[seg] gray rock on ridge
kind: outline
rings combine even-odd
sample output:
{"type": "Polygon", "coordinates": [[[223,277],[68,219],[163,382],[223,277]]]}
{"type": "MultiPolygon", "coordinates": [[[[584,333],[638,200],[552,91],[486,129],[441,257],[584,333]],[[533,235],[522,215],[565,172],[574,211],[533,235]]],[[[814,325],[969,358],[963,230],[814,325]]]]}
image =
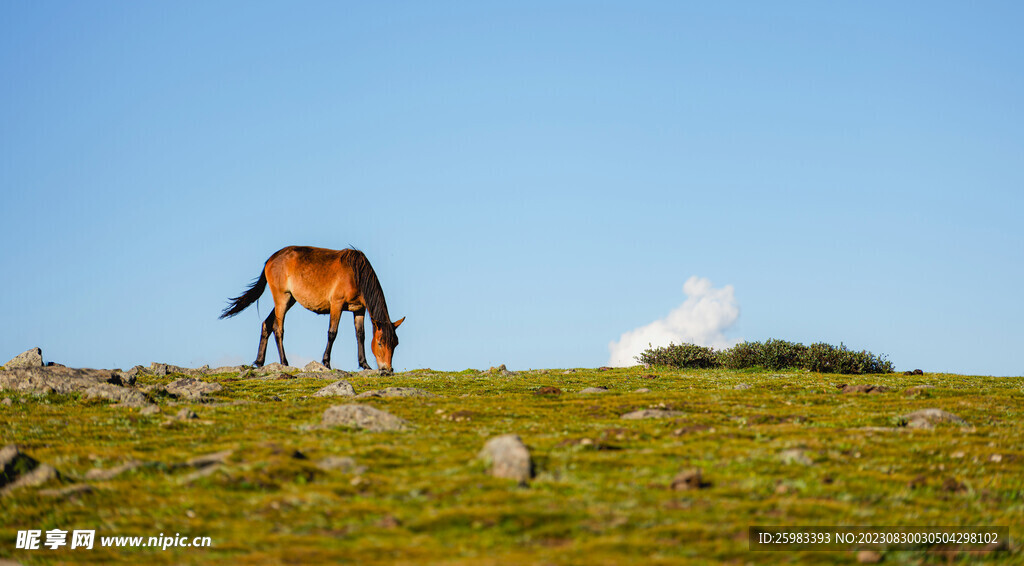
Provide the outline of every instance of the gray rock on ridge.
{"type": "Polygon", "coordinates": [[[353,386],[347,380],[338,380],[312,394],[315,397],[341,396],[350,397],[355,396],[355,392],[353,386]]]}
{"type": "Polygon", "coordinates": [[[192,400],[199,400],[208,394],[223,390],[223,386],[215,382],[206,382],[190,377],[186,377],[173,382],[164,386],[164,390],[178,398],[192,400]]]}
{"type": "Polygon", "coordinates": [[[123,382],[119,373],[111,370],[77,369],[57,366],[14,369],[0,373],[0,390],[10,390],[34,393],[59,393],[63,394],[77,392],[86,397],[106,399],[131,407],[141,407],[149,404],[144,394],[136,389],[121,386],[123,382]]]}
{"type": "Polygon", "coordinates": [[[2,365],[8,370],[13,369],[40,367],[44,366],[41,349],[37,347],[28,350],[18,355],[2,365]]]}

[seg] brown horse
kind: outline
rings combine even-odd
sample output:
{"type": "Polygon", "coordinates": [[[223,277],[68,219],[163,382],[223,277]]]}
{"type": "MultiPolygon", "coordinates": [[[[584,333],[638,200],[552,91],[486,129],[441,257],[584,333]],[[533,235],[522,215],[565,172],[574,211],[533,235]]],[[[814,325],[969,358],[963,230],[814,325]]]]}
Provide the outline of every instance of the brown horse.
{"type": "Polygon", "coordinates": [[[297,302],[314,313],[330,315],[327,344],[322,363],[329,368],[331,353],[342,312],[353,311],[360,368],[368,369],[364,348],[364,315],[369,310],[374,329],[371,348],[381,371],[392,372],[392,359],[398,340],[395,330],[406,318],[391,323],[382,289],[374,271],[363,252],[353,249],[336,250],[298,246],[289,246],[273,254],[266,262],[262,274],[241,296],[231,299],[221,315],[221,319],[234,316],[258,300],[268,283],[276,306],[263,323],[258,353],[254,365],[260,368],[264,363],[268,339],[271,332],[275,334],[277,346],[282,364],[288,365],[283,344],[283,330],[285,313],[297,302]]]}

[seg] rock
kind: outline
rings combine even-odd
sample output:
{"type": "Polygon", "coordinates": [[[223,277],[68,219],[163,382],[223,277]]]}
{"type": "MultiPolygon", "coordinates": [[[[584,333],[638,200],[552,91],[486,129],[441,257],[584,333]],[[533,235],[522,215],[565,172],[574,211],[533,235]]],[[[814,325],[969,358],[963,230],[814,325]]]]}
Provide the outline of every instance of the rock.
{"type": "Polygon", "coordinates": [[[163,387],[170,394],[180,399],[193,400],[198,400],[204,397],[205,395],[223,390],[223,386],[218,383],[212,382],[204,382],[192,377],[188,377],[177,380],[163,387]]]}
{"type": "Polygon", "coordinates": [[[786,464],[799,464],[807,466],[813,465],[813,460],[809,457],[808,457],[803,449],[793,448],[780,452],[778,456],[781,461],[786,464]]]}
{"type": "Polygon", "coordinates": [[[735,390],[747,390],[751,388],[752,387],[748,384],[744,383],[741,383],[736,385],[732,388],[735,390]]]}
{"type": "Polygon", "coordinates": [[[94,487],[88,484],[75,484],[64,488],[46,489],[38,491],[38,496],[66,499],[72,498],[78,495],[86,494],[95,491],[94,487]]]}
{"type": "Polygon", "coordinates": [[[319,379],[323,380],[328,379],[336,379],[348,377],[351,373],[338,370],[329,370],[325,372],[305,372],[305,371],[298,373],[293,376],[294,378],[309,379],[319,379]]]}
{"type": "Polygon", "coordinates": [[[6,493],[16,488],[38,486],[54,479],[60,479],[60,474],[51,465],[40,463],[34,458],[24,453],[15,445],[6,445],[0,452],[0,493],[6,493]]]}
{"type": "Polygon", "coordinates": [[[140,410],[140,415],[151,415],[158,414],[162,411],[159,406],[155,404],[151,404],[144,407],[140,410]]]}
{"type": "Polygon", "coordinates": [[[580,394],[596,394],[605,393],[609,390],[605,387],[589,387],[579,391],[580,394]]]}
{"type": "Polygon", "coordinates": [[[191,409],[187,408],[183,408],[176,413],[175,418],[179,420],[185,420],[198,419],[198,415],[191,409]]]}
{"type": "Polygon", "coordinates": [[[333,371],[322,364],[321,362],[312,361],[302,368],[302,372],[313,373],[321,373],[329,372],[333,371]]]}
{"type": "Polygon", "coordinates": [[[240,373],[246,370],[246,367],[241,365],[237,365],[235,366],[223,366],[211,369],[206,372],[208,376],[209,375],[223,374],[236,373],[234,374],[240,373]]]}
{"type": "Polygon", "coordinates": [[[362,474],[367,470],[364,466],[358,466],[355,460],[351,457],[335,456],[328,456],[316,462],[317,467],[326,471],[338,471],[346,473],[362,474]]]}
{"type": "Polygon", "coordinates": [[[267,364],[259,368],[254,369],[254,372],[258,375],[265,375],[275,373],[289,373],[287,372],[296,373],[301,369],[290,366],[287,366],[276,362],[274,363],[267,364]]]}
{"type": "Polygon", "coordinates": [[[123,406],[136,407],[146,406],[148,402],[143,394],[137,390],[120,386],[121,378],[111,370],[76,369],[54,366],[52,367],[36,367],[11,370],[0,373],[0,389],[37,393],[65,393],[80,392],[84,397],[105,399],[118,402],[123,406]]]}
{"type": "Polygon", "coordinates": [[[533,477],[533,465],[529,451],[518,435],[510,434],[492,438],[486,442],[478,457],[490,467],[490,472],[493,477],[512,479],[524,484],[533,477]]]}
{"type": "Polygon", "coordinates": [[[634,389],[634,393],[647,393],[652,392],[650,388],[643,387],[645,388],[639,388],[635,390],[634,389]]]}
{"type": "Polygon", "coordinates": [[[438,395],[431,392],[420,389],[408,387],[389,387],[379,390],[372,390],[356,395],[356,399],[362,399],[374,397],[390,398],[401,397],[438,397],[438,395]]]}
{"type": "Polygon", "coordinates": [[[557,387],[551,386],[543,386],[534,391],[534,394],[539,395],[562,395],[562,390],[557,387]]]}
{"type": "Polygon", "coordinates": [[[13,405],[13,401],[11,398],[7,397],[0,401],[0,404],[7,406],[11,406],[13,405]]]}
{"type": "Polygon", "coordinates": [[[621,416],[622,419],[633,420],[646,419],[669,418],[684,416],[684,413],[680,411],[661,409],[644,409],[642,410],[634,411],[621,416]]]}
{"type": "Polygon", "coordinates": [[[151,466],[157,463],[146,463],[141,461],[133,460],[108,469],[95,468],[91,469],[84,474],[84,479],[89,480],[104,481],[112,479],[122,474],[139,468],[145,466],[151,466]]]}
{"type": "Polygon", "coordinates": [[[385,376],[390,374],[388,372],[384,372],[378,369],[364,369],[360,371],[356,374],[362,377],[372,377],[385,376]]]}
{"type": "Polygon", "coordinates": [[[954,414],[935,408],[929,408],[917,411],[901,416],[900,420],[906,422],[905,427],[913,429],[931,429],[937,424],[942,423],[946,423],[958,425],[962,427],[967,427],[971,426],[965,420],[954,414]]]}
{"type": "Polygon", "coordinates": [[[935,389],[935,386],[926,384],[924,385],[920,385],[909,387],[902,393],[906,396],[911,396],[924,394],[928,392],[928,390],[935,389]]]}
{"type": "Polygon", "coordinates": [[[916,375],[924,375],[924,374],[923,370],[919,369],[916,369],[911,371],[906,371],[902,374],[907,376],[916,375]]]}
{"type": "Polygon", "coordinates": [[[604,366],[597,368],[597,371],[608,371],[613,369],[612,367],[604,366]]]}
{"type": "Polygon", "coordinates": [[[26,368],[43,367],[44,365],[40,348],[36,347],[28,350],[20,354],[4,364],[4,367],[9,370],[13,369],[26,368]]]}
{"type": "Polygon", "coordinates": [[[876,564],[882,562],[882,555],[880,552],[872,550],[859,550],[856,555],[856,559],[858,563],[871,564],[876,564]]]}
{"type": "Polygon", "coordinates": [[[256,374],[254,378],[260,380],[288,380],[296,378],[294,375],[283,372],[272,372],[270,373],[260,374],[256,374]]]}
{"type": "Polygon", "coordinates": [[[687,490],[702,489],[710,486],[710,482],[705,482],[702,478],[702,474],[701,469],[697,468],[682,471],[672,480],[671,487],[672,490],[687,490]]]}
{"type": "Polygon", "coordinates": [[[399,431],[407,429],[409,425],[408,421],[381,410],[366,405],[355,404],[332,406],[325,411],[322,418],[322,426],[341,426],[362,429],[374,432],[399,431]]]}
{"type": "Polygon", "coordinates": [[[841,392],[845,394],[854,393],[865,393],[874,394],[887,392],[891,391],[891,388],[885,386],[873,385],[844,385],[841,388],[841,392]]]}
{"type": "Polygon", "coordinates": [[[340,396],[346,396],[350,397],[355,395],[353,386],[347,380],[338,380],[312,394],[315,397],[340,396]]]}
{"type": "Polygon", "coordinates": [[[229,457],[234,453],[231,449],[222,451],[198,456],[188,460],[181,465],[176,467],[183,467],[203,468],[226,463],[229,457]]]}

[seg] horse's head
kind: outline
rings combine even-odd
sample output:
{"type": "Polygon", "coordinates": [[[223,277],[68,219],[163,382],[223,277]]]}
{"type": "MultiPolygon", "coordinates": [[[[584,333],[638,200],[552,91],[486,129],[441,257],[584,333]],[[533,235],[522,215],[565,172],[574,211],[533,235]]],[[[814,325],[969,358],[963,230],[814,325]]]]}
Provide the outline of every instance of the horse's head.
{"type": "Polygon", "coordinates": [[[395,329],[404,322],[405,317],[393,323],[388,322],[373,321],[374,330],[373,337],[371,344],[371,350],[376,359],[379,371],[392,372],[392,360],[394,352],[398,344],[398,340],[395,329]]]}

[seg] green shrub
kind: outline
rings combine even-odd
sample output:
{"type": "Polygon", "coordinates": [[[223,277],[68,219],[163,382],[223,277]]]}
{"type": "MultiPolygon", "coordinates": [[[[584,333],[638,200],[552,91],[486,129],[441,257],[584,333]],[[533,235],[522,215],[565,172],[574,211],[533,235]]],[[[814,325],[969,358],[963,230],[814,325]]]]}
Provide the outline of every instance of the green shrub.
{"type": "Polygon", "coordinates": [[[779,370],[787,368],[799,368],[821,373],[861,374],[866,373],[892,373],[894,365],[882,356],[878,356],[866,351],[851,351],[842,344],[838,347],[823,343],[816,343],[809,347],[796,343],[775,339],[770,339],[765,342],[744,342],[726,350],[716,351],[712,348],[686,343],[678,345],[670,343],[668,347],[649,348],[636,358],[641,364],[679,368],[702,368],[725,367],[731,369],[742,369],[758,367],[770,370],[779,370]]]}
{"type": "Polygon", "coordinates": [[[890,373],[894,371],[893,364],[882,356],[878,356],[866,351],[855,352],[848,349],[842,342],[838,348],[827,343],[815,343],[808,348],[803,361],[803,367],[811,371],[823,373],[857,374],[868,373],[890,373]]]}
{"type": "Polygon", "coordinates": [[[671,343],[667,347],[649,348],[642,353],[636,359],[643,365],[667,366],[678,368],[710,368],[720,366],[713,348],[686,343],[678,345],[671,343]]]}
{"type": "Polygon", "coordinates": [[[765,342],[744,342],[726,350],[719,352],[719,359],[722,365],[731,369],[741,369],[753,367],[760,367],[771,370],[778,370],[786,368],[799,368],[807,349],[804,345],[776,339],[770,339],[765,342]]]}

